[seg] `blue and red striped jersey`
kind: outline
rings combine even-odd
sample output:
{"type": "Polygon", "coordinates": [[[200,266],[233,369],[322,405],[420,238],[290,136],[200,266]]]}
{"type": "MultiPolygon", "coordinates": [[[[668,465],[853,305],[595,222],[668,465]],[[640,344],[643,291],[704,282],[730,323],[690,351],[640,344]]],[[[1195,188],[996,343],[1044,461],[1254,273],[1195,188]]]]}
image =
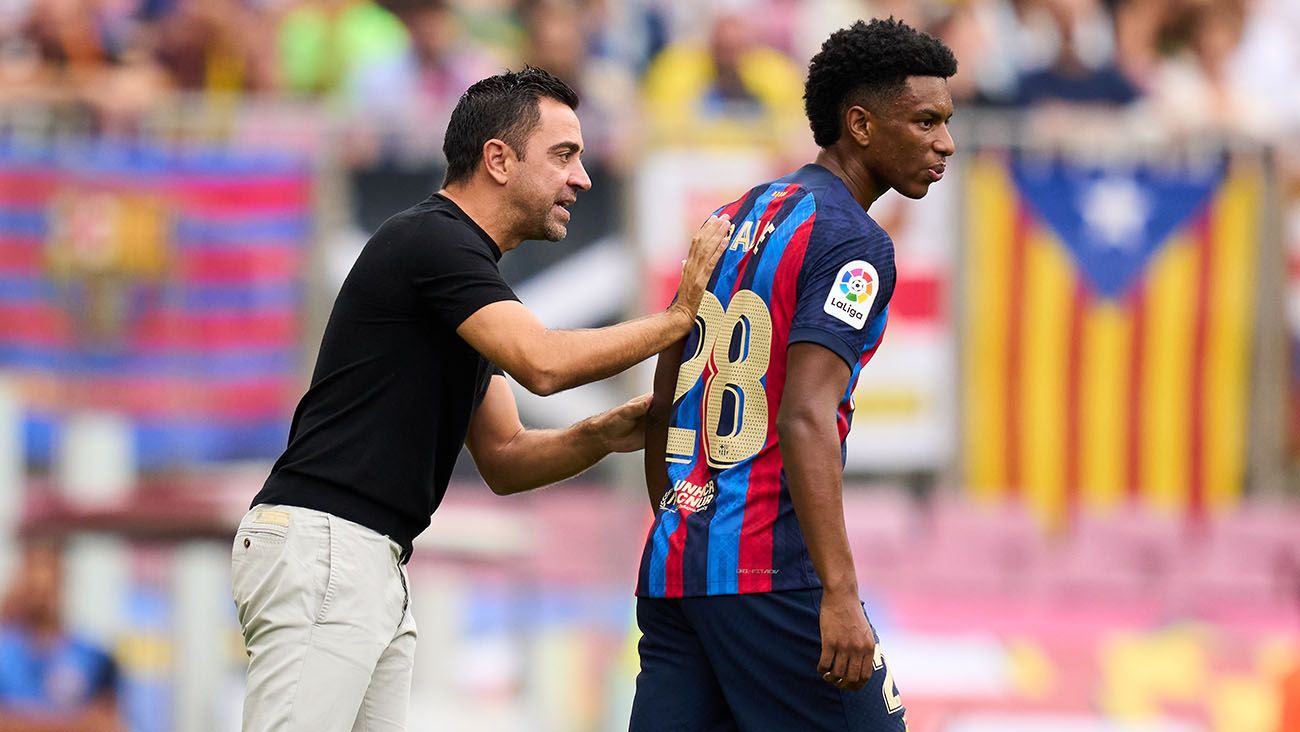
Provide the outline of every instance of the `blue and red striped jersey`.
{"type": "Polygon", "coordinates": [[[852,416],[852,394],[861,370],[883,338],[895,277],[892,241],[855,200],[840,179],[825,168],[810,164],[783,178],[751,189],[745,196],[717,211],[730,215],[734,226],[729,246],[717,266],[682,355],[668,435],[666,465],[670,488],[658,504],[640,564],[638,596],[671,597],[749,593],[820,587],[791,503],[775,427],[785,384],[787,348],[795,342],[813,342],[830,349],[848,362],[852,375],[837,412],[842,455],[852,416]]]}

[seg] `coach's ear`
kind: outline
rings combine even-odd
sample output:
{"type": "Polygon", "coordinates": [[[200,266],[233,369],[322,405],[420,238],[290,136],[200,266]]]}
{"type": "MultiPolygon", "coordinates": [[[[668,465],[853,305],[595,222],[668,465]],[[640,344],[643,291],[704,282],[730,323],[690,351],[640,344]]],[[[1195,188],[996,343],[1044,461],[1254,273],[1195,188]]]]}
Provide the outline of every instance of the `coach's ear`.
{"type": "Polygon", "coordinates": [[[505,185],[508,181],[511,165],[515,157],[514,152],[507,143],[499,139],[493,138],[484,143],[483,152],[484,165],[488,175],[500,185],[505,185]]]}
{"type": "Polygon", "coordinates": [[[871,125],[871,113],[863,107],[858,105],[851,105],[845,113],[845,128],[847,132],[854,140],[858,144],[864,148],[870,144],[871,125]]]}

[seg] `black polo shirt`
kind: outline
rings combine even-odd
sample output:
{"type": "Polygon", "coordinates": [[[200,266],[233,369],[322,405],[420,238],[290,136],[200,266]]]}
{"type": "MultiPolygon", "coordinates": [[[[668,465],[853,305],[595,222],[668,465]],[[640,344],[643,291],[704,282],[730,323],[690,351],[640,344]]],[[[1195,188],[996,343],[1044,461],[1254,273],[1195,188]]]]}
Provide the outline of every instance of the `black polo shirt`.
{"type": "Polygon", "coordinates": [[[363,525],[392,538],[409,551],[413,538],[426,528],[446,489],[473,413],[497,370],[456,334],[455,329],[482,306],[517,297],[501,277],[497,263],[502,253],[489,236],[449,199],[437,194],[387,220],[368,241],[342,286],[328,321],[310,387],[295,410],[287,447],[252,504],[285,504],[320,510],[363,525]]]}

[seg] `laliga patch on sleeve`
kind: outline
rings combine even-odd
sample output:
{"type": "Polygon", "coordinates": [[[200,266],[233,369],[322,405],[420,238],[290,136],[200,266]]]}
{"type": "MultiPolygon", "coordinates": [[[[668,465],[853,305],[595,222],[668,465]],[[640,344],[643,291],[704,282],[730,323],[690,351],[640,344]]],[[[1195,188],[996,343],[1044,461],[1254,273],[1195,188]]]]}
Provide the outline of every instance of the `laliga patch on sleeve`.
{"type": "Polygon", "coordinates": [[[879,279],[875,268],[868,262],[861,260],[854,260],[843,266],[832,285],[823,308],[826,313],[851,326],[856,329],[861,330],[865,324],[879,289],[879,279]]]}

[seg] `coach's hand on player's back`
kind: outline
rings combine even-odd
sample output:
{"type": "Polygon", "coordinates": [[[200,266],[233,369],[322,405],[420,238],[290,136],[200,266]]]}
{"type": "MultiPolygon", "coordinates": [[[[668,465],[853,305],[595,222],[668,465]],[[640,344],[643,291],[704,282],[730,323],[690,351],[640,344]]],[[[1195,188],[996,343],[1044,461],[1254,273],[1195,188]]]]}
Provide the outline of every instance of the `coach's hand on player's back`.
{"type": "Polygon", "coordinates": [[[673,308],[686,315],[687,331],[693,326],[697,312],[713,271],[727,245],[731,224],[729,216],[724,214],[720,216],[710,216],[693,237],[688,255],[684,262],[682,274],[673,308]]]}
{"type": "Polygon", "coordinates": [[[646,393],[633,398],[621,405],[605,412],[589,418],[590,426],[596,430],[608,452],[633,452],[644,448],[646,414],[651,404],[653,393],[646,393]]]}
{"type": "Polygon", "coordinates": [[[856,592],[837,593],[825,590],[820,611],[820,628],[822,648],[818,669],[824,680],[838,688],[854,691],[862,688],[872,676],[875,647],[874,636],[856,592]]]}

